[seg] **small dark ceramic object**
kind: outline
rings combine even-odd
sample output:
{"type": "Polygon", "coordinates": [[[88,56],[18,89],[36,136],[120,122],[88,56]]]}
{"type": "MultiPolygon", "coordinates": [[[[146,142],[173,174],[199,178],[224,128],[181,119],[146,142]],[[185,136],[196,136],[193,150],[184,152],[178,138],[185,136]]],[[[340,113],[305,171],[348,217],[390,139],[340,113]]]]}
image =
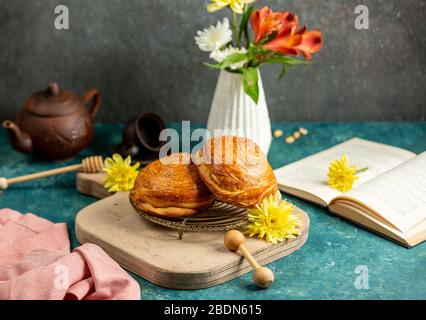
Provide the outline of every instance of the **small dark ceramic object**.
{"type": "Polygon", "coordinates": [[[122,155],[124,158],[130,155],[133,159],[146,164],[155,160],[158,159],[159,152],[161,148],[165,143],[164,141],[160,141],[159,138],[161,131],[166,128],[164,121],[157,115],[151,112],[147,112],[139,115],[138,117],[131,120],[127,123],[123,131],[122,143],[116,146],[115,151],[122,155]]]}
{"type": "Polygon", "coordinates": [[[97,89],[92,88],[86,92],[82,98],[70,91],[66,90],[61,90],[57,83],[50,83],[47,89],[35,93],[28,98],[23,107],[16,123],[8,120],[4,121],[3,125],[9,132],[10,142],[15,149],[22,152],[32,154],[50,160],[66,159],[74,156],[86,147],[91,142],[93,135],[93,120],[100,107],[100,95],[97,89]],[[90,111],[86,106],[91,102],[90,111]]]}

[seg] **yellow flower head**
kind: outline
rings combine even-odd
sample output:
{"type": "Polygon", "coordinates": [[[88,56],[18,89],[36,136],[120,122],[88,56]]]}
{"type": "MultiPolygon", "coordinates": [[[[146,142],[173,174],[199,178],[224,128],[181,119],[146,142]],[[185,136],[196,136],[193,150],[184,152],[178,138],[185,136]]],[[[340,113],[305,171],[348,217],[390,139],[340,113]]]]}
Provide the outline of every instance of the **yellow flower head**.
{"type": "Polygon", "coordinates": [[[290,203],[281,199],[281,195],[278,190],[276,193],[263,199],[262,203],[257,205],[252,209],[248,209],[248,213],[249,223],[246,227],[246,232],[249,236],[258,235],[258,238],[274,244],[282,241],[285,239],[292,239],[301,234],[300,227],[302,223],[299,215],[293,214],[294,206],[290,203]]]}
{"type": "Polygon", "coordinates": [[[138,169],[140,165],[138,162],[132,166],[131,163],[131,158],[129,155],[124,161],[120,154],[113,154],[112,158],[107,158],[104,163],[103,171],[107,172],[107,176],[103,186],[111,192],[126,191],[131,190],[138,175],[138,169]]]}
{"type": "Polygon", "coordinates": [[[211,2],[207,7],[208,12],[214,12],[222,9],[228,6],[232,9],[231,10],[239,14],[243,14],[243,9],[245,4],[249,4],[255,1],[256,0],[211,0],[211,2]]]}
{"type": "Polygon", "coordinates": [[[357,166],[348,164],[348,158],[345,153],[340,160],[335,160],[331,162],[328,171],[328,184],[333,188],[342,192],[346,192],[352,189],[354,183],[359,177],[355,175],[358,173],[357,166]]]}

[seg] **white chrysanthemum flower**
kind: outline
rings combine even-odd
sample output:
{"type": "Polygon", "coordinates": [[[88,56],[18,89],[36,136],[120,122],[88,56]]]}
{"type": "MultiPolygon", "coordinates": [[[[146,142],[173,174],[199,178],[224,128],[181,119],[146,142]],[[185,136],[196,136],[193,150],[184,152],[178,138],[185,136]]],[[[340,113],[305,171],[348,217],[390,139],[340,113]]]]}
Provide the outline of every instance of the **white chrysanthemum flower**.
{"type": "Polygon", "coordinates": [[[225,45],[232,41],[232,32],[230,28],[229,21],[227,18],[224,18],[222,22],[220,21],[217,22],[216,26],[212,25],[208,28],[207,28],[202,31],[197,31],[197,35],[195,38],[195,40],[200,49],[201,50],[207,52],[211,52],[219,49],[225,45]]]}
{"type": "MultiPolygon", "coordinates": [[[[230,46],[232,47],[228,47],[223,50],[216,50],[211,53],[209,57],[219,63],[223,62],[227,57],[235,53],[247,53],[247,50],[244,48],[238,48],[234,47],[230,46]]],[[[243,61],[230,65],[231,70],[236,70],[242,68],[247,61],[248,60],[243,60],[243,61]]]]}

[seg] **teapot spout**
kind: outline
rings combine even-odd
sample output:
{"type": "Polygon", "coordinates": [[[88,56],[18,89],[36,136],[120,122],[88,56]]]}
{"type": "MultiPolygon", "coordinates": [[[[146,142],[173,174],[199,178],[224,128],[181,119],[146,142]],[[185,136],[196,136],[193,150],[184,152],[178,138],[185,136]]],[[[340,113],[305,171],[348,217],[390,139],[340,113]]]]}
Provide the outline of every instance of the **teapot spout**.
{"type": "Polygon", "coordinates": [[[7,129],[9,134],[9,140],[12,146],[17,150],[26,153],[31,153],[33,148],[32,140],[28,133],[21,131],[17,124],[11,121],[7,120],[3,122],[3,127],[7,129]]]}

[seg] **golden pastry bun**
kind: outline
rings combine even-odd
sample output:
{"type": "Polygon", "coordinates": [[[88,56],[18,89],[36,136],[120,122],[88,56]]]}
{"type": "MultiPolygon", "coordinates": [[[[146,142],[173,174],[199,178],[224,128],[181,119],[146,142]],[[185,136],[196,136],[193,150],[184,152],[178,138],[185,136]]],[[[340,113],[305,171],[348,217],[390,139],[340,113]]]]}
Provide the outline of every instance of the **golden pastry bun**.
{"type": "Polygon", "coordinates": [[[191,160],[190,154],[186,153],[175,153],[151,163],[141,170],[136,180],[130,195],[132,202],[141,210],[156,216],[171,218],[178,218],[195,214],[214,203],[215,197],[206,186],[200,176],[196,167],[191,160]]]}
{"type": "Polygon", "coordinates": [[[277,181],[272,169],[266,157],[255,142],[249,139],[235,136],[219,136],[208,140],[204,146],[195,154],[193,159],[198,168],[200,174],[205,183],[212,193],[221,201],[240,207],[250,208],[261,202],[263,198],[277,191],[277,181]]]}

